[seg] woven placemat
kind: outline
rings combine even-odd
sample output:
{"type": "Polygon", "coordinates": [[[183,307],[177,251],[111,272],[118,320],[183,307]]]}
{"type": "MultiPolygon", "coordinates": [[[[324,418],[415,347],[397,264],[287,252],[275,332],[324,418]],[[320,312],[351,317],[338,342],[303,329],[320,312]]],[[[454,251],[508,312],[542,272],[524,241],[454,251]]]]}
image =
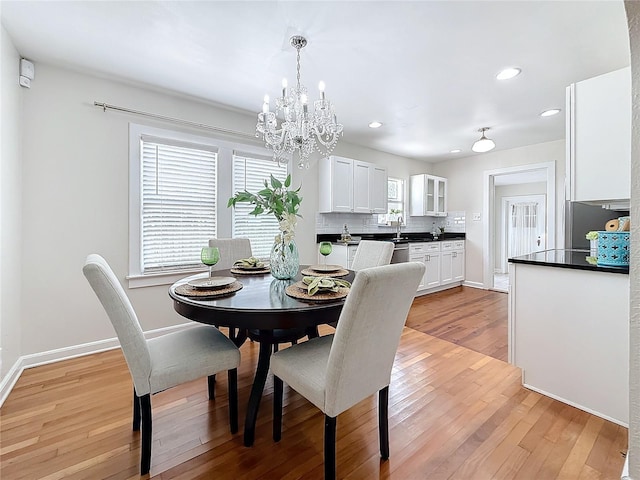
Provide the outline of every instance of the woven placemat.
{"type": "Polygon", "coordinates": [[[207,289],[197,289],[187,284],[183,284],[175,288],[175,293],[186,297],[205,298],[220,297],[234,293],[242,289],[243,287],[242,283],[236,281],[225,287],[211,290],[207,289]]]}
{"type": "Polygon", "coordinates": [[[307,292],[307,286],[302,282],[297,282],[288,286],[285,289],[286,294],[294,298],[309,301],[325,301],[338,300],[346,297],[350,290],[348,287],[339,287],[338,292],[324,291],[320,291],[313,295],[309,295],[307,292]]]}
{"type": "Polygon", "coordinates": [[[319,272],[308,268],[301,270],[301,274],[305,276],[329,277],[342,277],[348,275],[349,271],[346,269],[341,269],[336,271],[328,272],[319,272]]]}
{"type": "Polygon", "coordinates": [[[250,270],[240,269],[232,267],[229,271],[234,274],[245,275],[261,275],[265,274],[270,273],[270,268],[266,267],[262,269],[250,270]]]}

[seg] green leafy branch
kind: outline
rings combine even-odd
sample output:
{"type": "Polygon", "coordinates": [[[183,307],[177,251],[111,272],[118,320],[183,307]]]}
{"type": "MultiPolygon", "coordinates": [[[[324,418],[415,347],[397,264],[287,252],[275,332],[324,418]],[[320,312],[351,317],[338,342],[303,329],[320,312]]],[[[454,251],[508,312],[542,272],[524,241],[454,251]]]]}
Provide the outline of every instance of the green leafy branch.
{"type": "Polygon", "coordinates": [[[300,187],[295,190],[289,190],[291,183],[291,175],[289,174],[283,183],[272,175],[270,175],[270,181],[264,180],[264,188],[255,194],[245,190],[237,193],[232,197],[228,201],[227,207],[235,207],[237,203],[248,203],[254,205],[254,209],[249,213],[256,216],[265,213],[270,214],[274,214],[278,220],[282,220],[286,214],[300,216],[298,213],[302,199],[299,195],[300,187]]]}

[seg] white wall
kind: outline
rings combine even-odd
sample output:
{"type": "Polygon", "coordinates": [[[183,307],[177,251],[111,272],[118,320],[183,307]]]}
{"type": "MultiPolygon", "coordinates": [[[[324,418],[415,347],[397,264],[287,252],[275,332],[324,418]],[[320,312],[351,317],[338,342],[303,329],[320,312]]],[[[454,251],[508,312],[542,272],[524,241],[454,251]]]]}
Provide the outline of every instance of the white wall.
{"type": "MultiPolygon", "coordinates": [[[[164,124],[121,113],[103,111],[93,106],[94,100],[245,132],[254,132],[255,116],[189,99],[41,64],[36,66],[37,75],[30,90],[24,91],[23,198],[22,318],[23,322],[22,356],[114,337],[113,330],[82,275],[81,268],[87,253],[98,252],[107,258],[120,280],[124,282],[128,265],[128,122],[145,123],[165,128],[180,128],[172,124],[164,124]],[[47,247],[46,260],[31,254],[43,246],[47,247]],[[53,279],[45,287],[33,278],[53,279]]],[[[432,165],[348,144],[343,141],[336,150],[337,154],[385,165],[391,176],[408,179],[410,174],[432,172],[449,178],[449,209],[467,211],[468,258],[467,270],[471,280],[482,281],[482,232],[470,219],[469,212],[482,210],[482,172],[486,169],[559,159],[563,177],[564,141],[475,157],[463,166],[460,160],[447,164],[432,165]]],[[[317,168],[314,164],[309,170],[293,170],[293,184],[302,184],[303,201],[297,239],[303,264],[315,261],[315,217],[318,195],[317,168]]],[[[186,322],[174,312],[165,286],[128,290],[145,331],[186,322]]]]}
{"type": "Polygon", "coordinates": [[[22,329],[21,320],[21,212],[21,167],[20,158],[22,106],[22,88],[18,83],[20,57],[4,27],[1,27],[0,52],[1,69],[0,84],[0,102],[1,106],[0,125],[0,249],[0,378],[3,378],[22,353],[21,346],[22,329]]]}
{"type": "MultiPolygon", "coordinates": [[[[82,274],[81,268],[88,253],[98,252],[109,261],[120,280],[124,283],[128,265],[128,122],[143,123],[165,128],[180,129],[175,124],[154,122],[122,113],[104,112],[92,104],[97,101],[250,133],[255,132],[255,115],[225,109],[191,99],[81,74],[37,63],[36,78],[24,96],[23,191],[24,195],[23,214],[23,328],[22,355],[32,354],[114,337],[113,329],[82,274]]],[[[316,262],[315,237],[315,217],[318,201],[317,166],[306,170],[293,169],[293,186],[302,185],[303,200],[297,238],[302,263],[316,262]]],[[[127,290],[145,331],[187,322],[174,312],[165,286],[127,290]]],[[[407,177],[411,174],[427,171],[427,164],[343,143],[335,153],[386,165],[391,175],[407,177]]],[[[231,215],[221,193],[224,215],[231,215]]],[[[206,130],[192,131],[200,135],[208,134],[206,130]]]]}
{"type": "Polygon", "coordinates": [[[640,479],[640,260],[640,203],[640,2],[626,0],[625,5],[629,25],[632,84],[632,126],[631,167],[631,233],[630,292],[630,366],[629,405],[630,411],[629,434],[629,473],[631,478],[636,480],[640,479]]]}
{"type": "Polygon", "coordinates": [[[509,167],[547,162],[555,162],[557,202],[556,215],[556,235],[563,230],[564,181],[565,175],[565,140],[560,140],[520,148],[489,153],[433,164],[433,173],[448,178],[449,198],[449,210],[466,211],[466,243],[465,247],[466,263],[466,281],[477,284],[483,284],[483,250],[484,246],[483,233],[483,222],[488,220],[473,221],[473,213],[483,213],[483,175],[485,171],[509,167]]]}

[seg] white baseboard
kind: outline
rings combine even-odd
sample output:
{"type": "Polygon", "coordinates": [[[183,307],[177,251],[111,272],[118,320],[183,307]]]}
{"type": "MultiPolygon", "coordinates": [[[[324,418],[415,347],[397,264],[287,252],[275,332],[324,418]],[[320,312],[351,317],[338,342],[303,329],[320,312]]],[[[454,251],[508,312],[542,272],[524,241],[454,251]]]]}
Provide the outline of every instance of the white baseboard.
{"type": "MultiPolygon", "coordinates": [[[[118,339],[115,337],[113,338],[72,346],[62,348],[19,357],[15,363],[4,377],[0,383],[0,407],[1,407],[25,369],[74,358],[101,352],[117,348],[120,346],[118,339]]],[[[198,324],[193,322],[161,328],[145,332],[145,337],[149,339],[163,335],[171,332],[183,330],[197,326],[198,324]]]]}
{"type": "Polygon", "coordinates": [[[626,454],[622,472],[621,475],[621,480],[631,480],[631,478],[629,475],[629,453],[627,450],[626,454]]]}
{"type": "Polygon", "coordinates": [[[483,283],[479,282],[474,282],[465,280],[462,285],[465,286],[473,288],[484,289],[484,287],[483,283]]]}
{"type": "MultiPolygon", "coordinates": [[[[559,401],[561,402],[579,409],[591,414],[609,421],[624,427],[628,429],[629,425],[622,421],[609,416],[602,413],[586,407],[575,402],[570,401],[564,398],[554,394],[549,393],[544,390],[532,386],[523,382],[523,387],[559,401]]],[[[523,372],[523,379],[524,377],[524,370],[523,372]]]]}

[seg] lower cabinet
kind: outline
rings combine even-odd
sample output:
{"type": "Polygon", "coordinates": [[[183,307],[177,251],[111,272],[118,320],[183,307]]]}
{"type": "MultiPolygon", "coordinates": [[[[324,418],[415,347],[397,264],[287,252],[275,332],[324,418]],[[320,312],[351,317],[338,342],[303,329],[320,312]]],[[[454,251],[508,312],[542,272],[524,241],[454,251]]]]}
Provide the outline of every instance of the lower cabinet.
{"type": "MultiPolygon", "coordinates": [[[[423,263],[425,267],[425,272],[417,289],[419,294],[430,293],[459,285],[465,280],[465,240],[446,241],[415,243],[409,243],[409,261],[423,263]]],[[[331,254],[326,257],[326,264],[336,264],[351,269],[357,246],[333,243],[331,254]]],[[[319,252],[319,243],[317,247],[318,263],[322,264],[325,260],[319,252]]]]}
{"type": "Polygon", "coordinates": [[[425,254],[425,264],[426,268],[424,278],[425,288],[427,289],[436,287],[441,284],[441,254],[434,251],[425,254]]]}
{"type": "Polygon", "coordinates": [[[451,283],[458,283],[464,281],[464,267],[465,263],[464,258],[464,241],[443,241],[441,244],[441,268],[440,285],[445,285],[451,283]]]}
{"type": "MultiPolygon", "coordinates": [[[[351,269],[354,256],[357,249],[357,245],[332,244],[332,252],[326,258],[326,264],[334,264],[346,267],[347,269],[351,269]]],[[[318,264],[324,264],[324,257],[319,253],[319,243],[317,246],[318,264]]]]}
{"type": "Polygon", "coordinates": [[[464,240],[458,240],[454,241],[448,241],[424,243],[410,243],[410,261],[416,261],[425,264],[425,273],[418,287],[418,292],[425,293],[442,290],[451,286],[460,285],[464,280],[464,240]]]}

